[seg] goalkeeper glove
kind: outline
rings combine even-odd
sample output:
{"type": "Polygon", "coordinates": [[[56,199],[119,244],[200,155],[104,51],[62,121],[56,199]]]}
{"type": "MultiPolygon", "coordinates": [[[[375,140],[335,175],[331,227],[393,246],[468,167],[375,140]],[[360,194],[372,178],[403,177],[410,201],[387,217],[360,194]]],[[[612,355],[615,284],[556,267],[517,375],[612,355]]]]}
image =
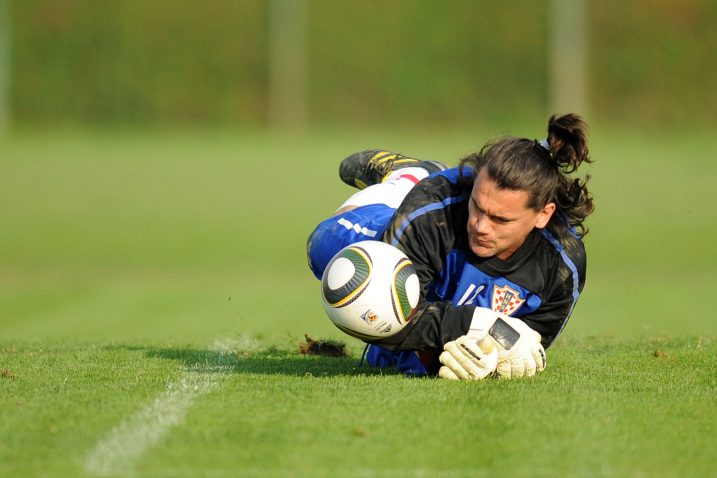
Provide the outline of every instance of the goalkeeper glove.
{"type": "Polygon", "coordinates": [[[446,343],[439,359],[443,365],[439,371],[439,377],[455,380],[482,380],[494,372],[498,362],[498,353],[492,342],[485,340],[479,343],[464,335],[453,341],[446,343]]]}
{"type": "Polygon", "coordinates": [[[478,307],[474,313],[469,332],[466,336],[474,342],[485,341],[491,342],[498,351],[498,359],[496,371],[499,378],[506,379],[528,376],[532,376],[546,368],[546,357],[544,349],[541,343],[541,336],[521,320],[498,313],[486,308],[478,307]]]}

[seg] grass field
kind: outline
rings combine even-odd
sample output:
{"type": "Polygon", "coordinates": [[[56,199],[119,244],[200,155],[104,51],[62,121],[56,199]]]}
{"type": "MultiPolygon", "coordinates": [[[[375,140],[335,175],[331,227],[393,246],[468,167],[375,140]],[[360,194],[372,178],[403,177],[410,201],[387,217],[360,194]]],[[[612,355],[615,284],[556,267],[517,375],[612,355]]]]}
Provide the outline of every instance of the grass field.
{"type": "MultiPolygon", "coordinates": [[[[715,476],[717,469],[711,454],[717,444],[717,324],[705,302],[717,287],[715,240],[717,235],[715,138],[707,134],[650,136],[594,130],[591,186],[598,208],[589,225],[587,287],[565,332],[548,352],[548,369],[536,379],[511,382],[453,383],[357,368],[362,344],[339,333],[322,314],[317,283],[306,267],[304,249],[306,234],[351,192],[336,179],[337,161],[350,152],[368,147],[385,147],[451,163],[498,132],[408,135],[369,131],[315,134],[302,139],[250,134],[210,133],[18,133],[0,142],[0,476],[354,476],[358,477],[559,476],[715,476]],[[296,349],[304,334],[347,341],[349,358],[301,356],[296,349]]],[[[541,131],[517,130],[520,135],[539,136],[541,131]]]]}

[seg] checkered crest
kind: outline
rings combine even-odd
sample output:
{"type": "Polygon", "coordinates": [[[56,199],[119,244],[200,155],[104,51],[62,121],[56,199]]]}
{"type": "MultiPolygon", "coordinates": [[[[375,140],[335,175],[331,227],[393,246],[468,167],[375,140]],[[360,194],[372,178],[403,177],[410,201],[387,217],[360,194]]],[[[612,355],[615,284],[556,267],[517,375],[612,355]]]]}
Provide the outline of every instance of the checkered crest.
{"type": "Polygon", "coordinates": [[[499,287],[494,284],[492,299],[492,310],[508,315],[512,315],[521,307],[525,300],[520,297],[520,292],[508,286],[499,287]]]}

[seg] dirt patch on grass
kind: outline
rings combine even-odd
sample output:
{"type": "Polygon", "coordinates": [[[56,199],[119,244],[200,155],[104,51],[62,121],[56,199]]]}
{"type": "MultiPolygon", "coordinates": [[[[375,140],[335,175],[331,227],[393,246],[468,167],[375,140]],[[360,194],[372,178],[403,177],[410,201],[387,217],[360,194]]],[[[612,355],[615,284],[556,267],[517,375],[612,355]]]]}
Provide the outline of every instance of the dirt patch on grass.
{"type": "Polygon", "coordinates": [[[341,342],[328,340],[316,340],[305,334],[306,342],[300,343],[298,347],[300,354],[315,355],[334,357],[344,357],[348,355],[345,349],[345,344],[341,342]]]}

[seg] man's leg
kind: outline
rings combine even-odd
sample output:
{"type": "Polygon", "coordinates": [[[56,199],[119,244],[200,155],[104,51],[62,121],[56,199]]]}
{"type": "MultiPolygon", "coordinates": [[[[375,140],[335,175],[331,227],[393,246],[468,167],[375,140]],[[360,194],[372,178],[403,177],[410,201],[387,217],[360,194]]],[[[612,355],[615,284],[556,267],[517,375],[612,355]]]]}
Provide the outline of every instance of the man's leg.
{"type": "Polygon", "coordinates": [[[319,224],[309,237],[307,244],[307,253],[310,267],[317,278],[321,278],[324,269],[332,257],[345,246],[364,240],[380,240],[395,210],[414,186],[421,180],[433,172],[445,169],[444,165],[435,162],[421,161],[392,153],[375,150],[352,154],[342,161],[340,169],[342,180],[347,181],[347,171],[354,171],[370,183],[346,200],[331,217],[319,224]]]}
{"type": "Polygon", "coordinates": [[[338,209],[337,213],[343,212],[352,208],[373,204],[384,204],[394,209],[398,208],[401,203],[410,190],[421,180],[429,175],[428,171],[420,167],[412,167],[394,171],[388,174],[382,182],[367,187],[354,194],[345,201],[338,209]]]}
{"type": "Polygon", "coordinates": [[[310,268],[317,278],[321,279],[324,270],[335,254],[345,247],[357,242],[368,240],[380,240],[386,227],[396,210],[384,204],[370,204],[356,207],[352,205],[344,211],[321,222],[310,235],[307,242],[307,254],[310,268]]]}
{"type": "Polygon", "coordinates": [[[363,190],[369,186],[381,183],[387,180],[390,174],[401,169],[410,168],[421,168],[429,174],[446,169],[445,164],[436,161],[422,160],[405,156],[401,154],[379,149],[372,149],[355,153],[344,159],[339,166],[339,175],[342,181],[349,185],[363,190]]]}

